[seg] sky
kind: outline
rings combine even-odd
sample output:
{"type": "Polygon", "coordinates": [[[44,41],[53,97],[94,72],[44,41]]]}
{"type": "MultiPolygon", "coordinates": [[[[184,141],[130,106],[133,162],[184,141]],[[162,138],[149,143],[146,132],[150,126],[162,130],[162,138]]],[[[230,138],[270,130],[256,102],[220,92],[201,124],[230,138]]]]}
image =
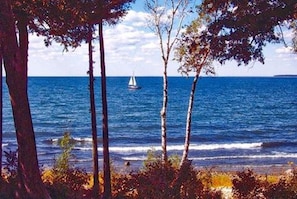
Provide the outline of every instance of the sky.
{"type": "MultiPolygon", "coordinates": [[[[158,38],[147,26],[146,18],[147,14],[144,10],[144,5],[142,0],[136,0],[136,3],[132,5],[132,8],[122,20],[121,23],[114,26],[104,26],[104,34],[106,66],[106,76],[131,76],[134,72],[136,76],[162,76],[163,72],[163,65],[158,38]]],[[[76,49],[71,49],[67,52],[63,51],[63,47],[55,43],[49,47],[44,46],[43,38],[35,35],[29,35],[29,63],[28,76],[87,76],[88,66],[88,46],[84,43],[76,49]]],[[[224,66],[214,62],[216,72],[216,76],[270,76],[284,74],[297,74],[297,54],[293,54],[281,44],[268,45],[264,50],[265,60],[265,65],[256,62],[248,65],[238,67],[236,63],[232,62],[226,62],[224,66]]],[[[100,71],[99,46],[97,40],[94,43],[94,70],[95,76],[100,76],[100,71]]],[[[168,67],[168,76],[182,76],[178,71],[179,63],[173,60],[173,51],[168,67]]],[[[291,37],[290,32],[285,32],[285,38],[289,41],[291,37]]]]}

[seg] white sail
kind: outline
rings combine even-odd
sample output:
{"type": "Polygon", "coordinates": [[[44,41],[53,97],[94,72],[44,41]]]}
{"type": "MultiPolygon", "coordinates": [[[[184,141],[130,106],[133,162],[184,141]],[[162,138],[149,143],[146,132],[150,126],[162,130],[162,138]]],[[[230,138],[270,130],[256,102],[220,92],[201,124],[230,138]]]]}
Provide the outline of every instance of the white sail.
{"type": "Polygon", "coordinates": [[[128,85],[128,88],[131,89],[139,89],[142,87],[137,86],[136,77],[135,79],[134,73],[130,78],[128,85]]]}
{"type": "Polygon", "coordinates": [[[136,86],[137,85],[136,81],[135,76],[131,76],[130,81],[129,79],[129,84],[127,85],[132,86],[136,86]]]}

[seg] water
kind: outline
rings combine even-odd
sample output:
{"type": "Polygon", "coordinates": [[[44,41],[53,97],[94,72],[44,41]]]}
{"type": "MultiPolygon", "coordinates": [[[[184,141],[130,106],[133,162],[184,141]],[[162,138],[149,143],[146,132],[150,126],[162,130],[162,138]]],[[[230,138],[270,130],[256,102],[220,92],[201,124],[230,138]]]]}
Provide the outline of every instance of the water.
{"type": "MultiPolygon", "coordinates": [[[[199,79],[193,111],[192,133],[189,157],[197,167],[224,166],[259,166],[284,165],[290,161],[297,162],[297,78],[277,78],[217,77],[199,79]]],[[[88,77],[58,77],[46,78],[30,77],[28,89],[31,109],[36,137],[39,162],[41,166],[51,166],[61,152],[57,142],[67,130],[76,141],[73,152],[75,156],[75,164],[88,170],[92,168],[91,124],[89,108],[88,77]]],[[[127,160],[133,168],[140,168],[147,155],[147,151],[153,149],[158,153],[161,152],[161,142],[160,111],[162,104],[162,77],[138,77],[137,82],[143,88],[139,90],[127,90],[129,77],[108,77],[107,84],[109,122],[110,154],[113,165],[122,167],[127,160]]],[[[169,98],[167,118],[168,150],[170,155],[182,155],[188,102],[192,78],[176,77],[169,77],[169,98]]],[[[17,149],[11,110],[6,84],[4,85],[3,124],[3,146],[5,151],[17,149]]],[[[100,77],[95,80],[96,92],[97,116],[99,147],[99,160],[102,165],[101,127],[101,100],[100,77]]]]}

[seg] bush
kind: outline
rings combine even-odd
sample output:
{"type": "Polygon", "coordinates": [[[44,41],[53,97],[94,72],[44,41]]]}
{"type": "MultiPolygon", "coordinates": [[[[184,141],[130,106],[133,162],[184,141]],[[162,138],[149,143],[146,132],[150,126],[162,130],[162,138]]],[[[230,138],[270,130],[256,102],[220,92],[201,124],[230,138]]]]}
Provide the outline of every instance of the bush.
{"type": "Polygon", "coordinates": [[[63,136],[58,142],[59,145],[62,150],[62,152],[60,156],[59,156],[57,160],[55,160],[54,167],[55,170],[61,170],[61,172],[66,171],[73,165],[70,165],[70,159],[72,156],[71,152],[73,148],[74,144],[71,140],[71,137],[69,132],[65,132],[63,136]]]}
{"type": "Polygon", "coordinates": [[[4,176],[1,176],[0,183],[0,198],[3,199],[7,199],[14,198],[15,191],[17,186],[17,176],[18,178],[17,168],[18,164],[17,151],[18,150],[14,151],[8,150],[10,151],[4,151],[5,160],[3,163],[4,176]]]}
{"type": "Polygon", "coordinates": [[[250,199],[259,198],[261,194],[263,188],[262,184],[263,185],[259,179],[254,173],[252,170],[248,169],[240,172],[237,172],[237,174],[233,180],[232,181],[233,185],[232,190],[234,198],[243,199],[250,199]]]}
{"type": "Polygon", "coordinates": [[[73,147],[73,143],[71,141],[70,133],[66,132],[61,140],[60,140],[59,144],[62,150],[62,153],[57,160],[54,165],[53,169],[48,173],[47,179],[44,180],[47,187],[52,198],[66,199],[70,198],[72,199],[79,198],[83,198],[84,192],[85,192],[84,185],[87,185],[89,180],[89,175],[82,169],[74,168],[70,165],[71,151],[73,147]]]}
{"type": "Polygon", "coordinates": [[[264,191],[264,195],[266,198],[277,199],[296,199],[297,197],[297,170],[296,168],[292,168],[292,175],[281,178],[278,183],[270,184],[267,187],[265,193],[264,191]]]}
{"type": "Polygon", "coordinates": [[[87,185],[89,180],[89,176],[85,171],[78,168],[70,168],[62,172],[57,170],[52,170],[50,180],[45,180],[46,187],[47,187],[52,198],[66,199],[71,198],[83,198],[85,191],[84,185],[87,185]]]}
{"type": "Polygon", "coordinates": [[[114,194],[114,198],[124,198],[147,199],[158,199],[162,198],[179,199],[214,198],[221,198],[221,194],[216,192],[212,192],[208,189],[205,189],[201,179],[198,178],[198,173],[191,164],[191,161],[187,161],[180,169],[177,168],[169,161],[163,164],[160,158],[153,159],[155,160],[146,161],[143,169],[137,173],[131,174],[127,176],[123,176],[113,187],[117,187],[116,192],[114,194]]]}

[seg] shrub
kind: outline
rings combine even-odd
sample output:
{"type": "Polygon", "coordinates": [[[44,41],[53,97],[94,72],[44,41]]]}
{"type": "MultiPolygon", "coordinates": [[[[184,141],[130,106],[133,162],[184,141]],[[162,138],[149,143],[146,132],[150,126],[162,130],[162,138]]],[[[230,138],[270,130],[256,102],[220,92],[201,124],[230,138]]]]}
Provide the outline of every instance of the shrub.
{"type": "Polygon", "coordinates": [[[4,176],[1,176],[0,183],[0,198],[3,199],[7,199],[14,198],[14,193],[16,189],[17,185],[17,179],[18,175],[17,171],[18,161],[17,154],[17,150],[15,151],[10,150],[8,151],[4,151],[5,160],[3,163],[3,168],[5,172],[4,176]]]}
{"type": "Polygon", "coordinates": [[[240,172],[237,172],[237,174],[233,180],[232,181],[233,185],[232,190],[234,198],[242,199],[246,199],[259,198],[263,190],[263,185],[259,179],[254,173],[252,170],[248,169],[240,172]]]}
{"type": "Polygon", "coordinates": [[[54,167],[55,170],[61,170],[61,172],[66,171],[71,167],[70,163],[70,159],[72,156],[71,152],[73,148],[74,144],[71,140],[71,136],[69,132],[65,132],[63,136],[58,142],[59,145],[62,150],[62,152],[60,156],[59,156],[57,160],[55,160],[54,167]]]}
{"type": "Polygon", "coordinates": [[[157,159],[159,160],[153,162],[147,163],[146,168],[141,172],[132,176],[135,180],[135,187],[137,191],[138,198],[144,198],[142,199],[149,198],[175,198],[174,195],[173,191],[171,188],[171,183],[174,180],[177,173],[176,172],[171,165],[170,162],[163,164],[162,163],[160,159],[157,159]]]}
{"type": "Polygon", "coordinates": [[[18,150],[14,151],[8,150],[10,151],[4,151],[5,159],[4,163],[3,161],[3,167],[4,165],[3,169],[7,171],[7,175],[10,177],[15,178],[17,175],[18,160],[17,155],[17,151],[18,150]]]}
{"type": "Polygon", "coordinates": [[[83,198],[84,192],[85,192],[84,185],[87,185],[89,180],[89,176],[83,169],[75,168],[70,165],[71,152],[73,147],[73,143],[71,143],[71,138],[70,133],[66,132],[63,137],[59,142],[59,144],[62,150],[62,154],[58,158],[54,165],[53,169],[51,170],[50,174],[47,174],[47,179],[45,179],[45,183],[47,187],[52,198],[66,199],[71,198],[83,198]]]}
{"type": "Polygon", "coordinates": [[[113,186],[117,188],[113,198],[157,199],[161,198],[180,199],[213,198],[221,198],[221,193],[212,192],[208,189],[205,189],[201,179],[198,178],[198,172],[194,168],[191,163],[191,161],[187,161],[180,169],[176,168],[175,164],[170,161],[163,163],[160,158],[153,158],[150,155],[150,161],[145,161],[144,168],[137,173],[132,173],[123,177],[118,179],[118,185],[117,183],[113,186]]]}
{"type": "Polygon", "coordinates": [[[136,190],[132,184],[135,184],[135,179],[132,179],[132,176],[129,174],[124,174],[120,175],[120,174],[118,175],[114,175],[114,177],[112,179],[112,194],[114,199],[123,199],[136,198],[136,190]]]}
{"type": "Polygon", "coordinates": [[[278,183],[270,184],[267,187],[264,193],[264,195],[266,198],[277,199],[296,199],[297,197],[297,169],[293,167],[292,168],[292,175],[281,178],[278,183]]]}
{"type": "Polygon", "coordinates": [[[46,180],[45,179],[45,183],[49,191],[52,198],[66,199],[67,198],[83,198],[83,195],[85,191],[84,186],[88,183],[89,179],[89,175],[83,170],[78,168],[70,168],[62,172],[57,170],[52,170],[51,182],[46,180]]]}

